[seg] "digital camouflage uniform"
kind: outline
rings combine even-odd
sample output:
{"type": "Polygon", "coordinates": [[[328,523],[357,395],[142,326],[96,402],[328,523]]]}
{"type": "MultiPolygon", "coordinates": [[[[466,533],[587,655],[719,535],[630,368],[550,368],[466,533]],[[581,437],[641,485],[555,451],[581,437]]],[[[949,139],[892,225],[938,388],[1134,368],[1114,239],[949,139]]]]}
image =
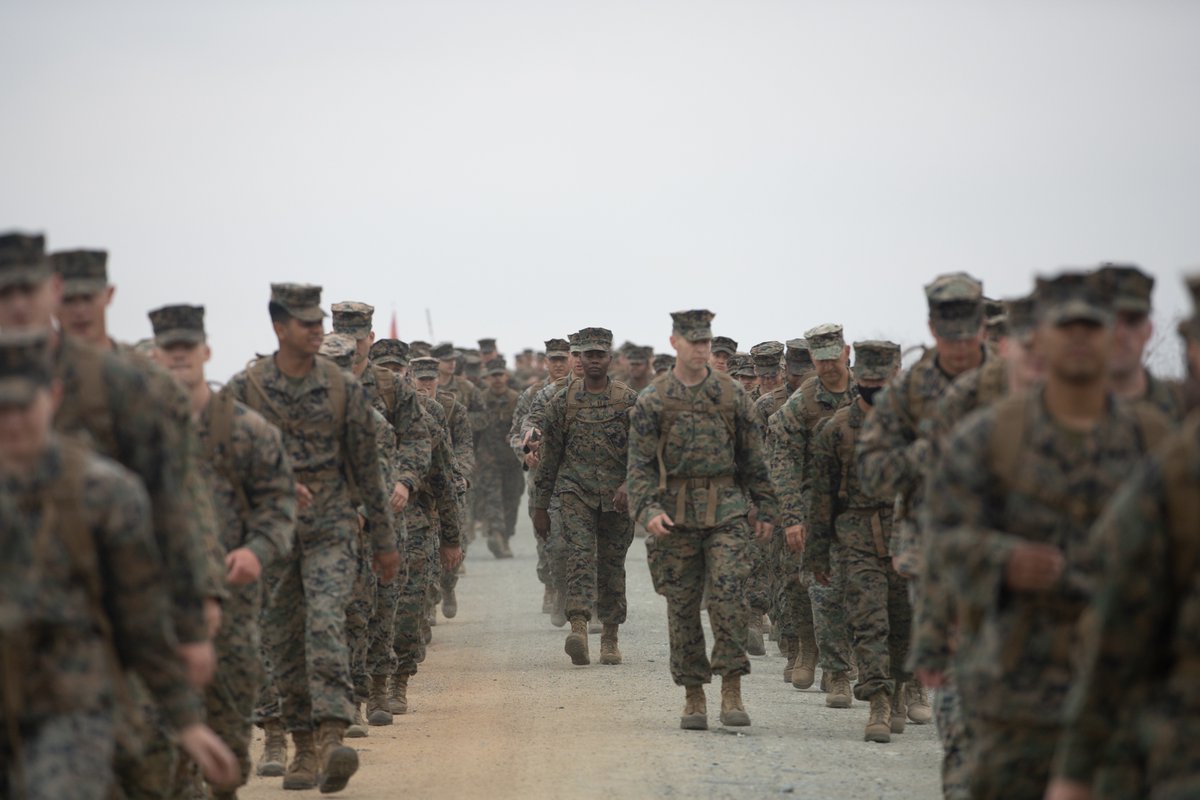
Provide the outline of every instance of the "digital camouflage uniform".
{"type": "MultiPolygon", "coordinates": [[[[855,650],[858,672],[854,696],[867,702],[880,691],[892,698],[910,677],[905,668],[911,624],[911,611],[906,580],[892,569],[888,546],[892,526],[893,504],[863,493],[854,460],[856,441],[867,413],[858,399],[839,409],[815,437],[810,458],[809,502],[807,516],[809,531],[805,554],[805,568],[814,573],[832,574],[830,552],[834,541],[840,543],[846,583],[845,608],[855,650]]],[[[855,378],[866,380],[887,380],[900,359],[900,347],[890,342],[855,342],[855,378]]]]}
{"type": "MultiPolygon", "coordinates": [[[[633,524],[627,512],[617,510],[612,501],[618,488],[624,485],[627,473],[629,414],[638,394],[620,381],[613,382],[601,393],[588,392],[583,379],[574,379],[548,403],[542,427],[543,436],[532,504],[536,508],[549,510],[551,498],[557,496],[561,504],[562,534],[566,552],[565,609],[568,619],[591,619],[593,607],[597,609],[600,621],[606,625],[622,625],[626,620],[625,558],[633,539],[633,524]]],[[[611,334],[603,329],[585,329],[579,333],[582,350],[607,350],[611,345],[611,334]]]]}
{"type": "MultiPolygon", "coordinates": [[[[763,652],[760,646],[762,617],[771,610],[772,572],[770,561],[772,551],[771,542],[761,542],[756,539],[750,545],[751,561],[750,571],[745,590],[747,603],[750,613],[751,637],[759,655],[763,652]]],[[[756,376],[778,376],[784,352],[784,344],[772,341],[758,344],[751,348],[751,362],[756,376]]],[[[755,416],[759,417],[770,401],[760,409],[758,402],[765,397],[757,391],[751,395],[754,406],[755,416]]],[[[779,388],[786,390],[787,383],[783,383],[779,388]]],[[[765,434],[765,423],[759,428],[765,434]]],[[[765,393],[773,395],[776,390],[765,393]]]]}
{"type": "MultiPolygon", "coordinates": [[[[524,477],[520,466],[513,458],[507,442],[518,396],[511,388],[505,387],[499,394],[489,388],[482,392],[482,400],[487,424],[476,433],[477,475],[475,499],[476,515],[483,523],[489,546],[497,557],[508,557],[507,541],[512,538],[519,513],[519,500],[524,488],[524,477]]],[[[487,365],[488,375],[504,373],[504,363],[500,360],[494,360],[487,365]]]]}
{"type": "MultiPolygon", "coordinates": [[[[635,519],[644,526],[659,514],[667,514],[675,524],[666,537],[647,537],[649,566],[656,591],[667,598],[672,678],[677,685],[698,686],[710,682],[712,675],[741,676],[751,671],[744,647],[745,611],[743,588],[748,566],[747,549],[752,535],[746,516],[753,501],[762,520],[775,521],[778,512],[763,454],[763,445],[748,396],[731,378],[710,369],[706,380],[694,387],[685,387],[671,371],[661,376],[640,394],[631,417],[627,487],[635,519]],[[714,638],[711,661],[706,652],[700,607],[708,576],[708,611],[714,638]],[[673,423],[664,431],[664,410],[675,408],[673,423]]],[[[710,337],[709,312],[680,312],[674,316],[677,335],[700,338],[710,337]]]]}
{"type": "MultiPolygon", "coordinates": [[[[804,382],[768,421],[772,439],[771,478],[781,509],[781,528],[805,523],[806,498],[812,473],[810,467],[811,444],[819,428],[837,409],[850,403],[855,396],[851,380],[843,393],[830,392],[815,374],[804,382]]],[[[822,670],[835,675],[849,672],[851,655],[848,622],[845,615],[845,571],[840,557],[841,545],[834,541],[831,545],[830,586],[821,586],[801,577],[802,556],[785,547],[782,554],[785,560],[784,635],[801,639],[801,657],[811,663],[811,657],[804,652],[809,643],[804,641],[805,623],[790,615],[800,614],[805,604],[796,598],[806,593],[811,603],[815,641],[822,670]]],[[[811,329],[805,336],[812,358],[826,360],[841,358],[845,345],[841,325],[827,324],[811,329]]]]}
{"type": "MultiPolygon", "coordinates": [[[[269,574],[270,601],[267,634],[284,723],[290,731],[308,731],[324,721],[350,722],[353,712],[353,696],[346,639],[346,607],[350,598],[358,561],[357,520],[349,480],[353,480],[367,513],[373,553],[394,552],[396,544],[391,511],[379,464],[376,427],[367,395],[361,384],[326,359],[317,358],[311,371],[301,379],[291,379],[280,372],[273,357],[264,357],[233,378],[227,387],[238,400],[255,409],[281,430],[298,481],[314,494],[312,505],[299,512],[293,556],[276,564],[269,574]],[[340,409],[333,406],[338,393],[343,397],[340,409]]],[[[272,288],[272,299],[302,319],[324,314],[319,308],[319,288],[276,283],[272,288]]]]}

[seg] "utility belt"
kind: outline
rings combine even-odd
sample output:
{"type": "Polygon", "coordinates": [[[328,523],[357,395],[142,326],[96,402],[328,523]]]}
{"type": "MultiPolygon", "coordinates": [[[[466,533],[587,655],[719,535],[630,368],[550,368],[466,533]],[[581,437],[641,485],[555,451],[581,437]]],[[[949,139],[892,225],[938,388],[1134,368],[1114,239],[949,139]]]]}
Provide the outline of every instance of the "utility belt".
{"type": "Polygon", "coordinates": [[[705,527],[714,527],[716,523],[716,515],[719,498],[718,490],[736,485],[733,474],[708,477],[667,477],[660,488],[676,494],[676,504],[674,520],[677,525],[682,525],[685,519],[689,490],[703,488],[707,490],[707,501],[703,523],[705,527]]]}
{"type": "MultiPolygon", "coordinates": [[[[890,509],[882,510],[877,506],[869,506],[867,507],[849,507],[839,512],[839,519],[851,516],[861,518],[866,518],[869,522],[875,554],[880,557],[887,557],[889,553],[888,541],[890,533],[884,527],[884,514],[891,516],[890,509]]],[[[844,539],[840,535],[838,539],[844,539]]]]}

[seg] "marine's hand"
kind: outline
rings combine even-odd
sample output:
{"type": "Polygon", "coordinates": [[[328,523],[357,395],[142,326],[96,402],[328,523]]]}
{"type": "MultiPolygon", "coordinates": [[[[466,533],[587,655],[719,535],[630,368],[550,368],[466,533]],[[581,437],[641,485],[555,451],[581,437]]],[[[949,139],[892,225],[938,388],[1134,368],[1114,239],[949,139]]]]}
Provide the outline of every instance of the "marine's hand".
{"type": "Polygon", "coordinates": [[[208,639],[213,640],[220,628],[222,617],[222,611],[221,606],[218,600],[214,598],[206,598],[204,601],[203,612],[208,639]]]}
{"type": "Polygon", "coordinates": [[[183,663],[186,677],[188,681],[194,688],[201,689],[210,683],[215,673],[216,665],[216,653],[211,641],[193,643],[177,645],[177,654],[183,663]]]}
{"type": "Polygon", "coordinates": [[[232,586],[244,586],[255,582],[260,578],[262,569],[261,564],[256,554],[250,549],[243,547],[230,551],[227,555],[225,561],[227,571],[226,582],[232,586]]]}
{"type": "Polygon", "coordinates": [[[915,674],[920,683],[927,688],[943,688],[946,684],[946,679],[944,673],[939,670],[933,670],[926,668],[916,668],[915,674]]]}
{"type": "Polygon", "coordinates": [[[464,556],[461,546],[457,545],[444,545],[439,548],[439,553],[443,569],[447,572],[451,572],[457,569],[463,560],[464,556]]]}
{"type": "Polygon", "coordinates": [[[410,493],[408,488],[405,484],[398,482],[394,488],[390,500],[391,505],[393,512],[398,514],[403,511],[409,501],[410,493]]]}
{"type": "Polygon", "coordinates": [[[551,522],[547,509],[535,508],[532,520],[535,534],[538,539],[545,541],[550,534],[551,522]]]}
{"type": "Polygon", "coordinates": [[[615,510],[621,513],[627,513],[629,509],[628,502],[628,493],[624,483],[617,488],[613,498],[613,502],[615,510]]]}
{"type": "Polygon", "coordinates": [[[761,543],[769,542],[772,536],[774,529],[773,523],[768,522],[756,519],[753,524],[755,538],[761,543]]]}
{"type": "Polygon", "coordinates": [[[659,538],[664,537],[669,534],[674,525],[670,517],[664,513],[660,513],[647,522],[646,528],[649,534],[659,538]]]}
{"type": "Polygon", "coordinates": [[[401,565],[401,558],[398,550],[393,550],[381,553],[376,553],[373,558],[373,569],[379,581],[385,584],[389,584],[394,580],[398,573],[401,565]]]}
{"type": "Polygon", "coordinates": [[[1009,587],[1018,591],[1038,591],[1048,589],[1061,577],[1065,562],[1062,552],[1055,546],[1045,544],[1025,542],[1017,545],[1011,552],[1006,570],[1006,580],[1009,587]]]}
{"type": "Polygon", "coordinates": [[[296,491],[298,507],[301,511],[310,507],[313,501],[313,494],[303,483],[296,482],[296,491]]]}
{"type": "Polygon", "coordinates": [[[800,524],[790,525],[785,528],[785,534],[788,547],[795,553],[802,553],[805,547],[807,536],[807,530],[804,524],[800,524]]]}
{"type": "Polygon", "coordinates": [[[220,789],[234,789],[241,783],[240,767],[236,757],[219,737],[205,725],[197,723],[183,728],[179,733],[180,746],[199,766],[207,780],[214,786],[220,789]]]}

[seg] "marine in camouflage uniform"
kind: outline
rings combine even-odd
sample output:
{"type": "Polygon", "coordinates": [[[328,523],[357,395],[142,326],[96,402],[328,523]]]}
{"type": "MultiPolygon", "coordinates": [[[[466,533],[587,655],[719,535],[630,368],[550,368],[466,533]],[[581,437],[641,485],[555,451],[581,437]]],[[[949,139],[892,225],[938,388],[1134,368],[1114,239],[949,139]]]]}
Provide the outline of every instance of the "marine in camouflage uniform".
{"type": "Polygon", "coordinates": [[[655,355],[652,364],[655,377],[665,373],[674,367],[675,361],[675,356],[668,354],[664,354],[660,353],[655,355]]]}
{"type": "MultiPolygon", "coordinates": [[[[406,554],[409,575],[399,588],[396,607],[396,622],[392,648],[395,653],[388,709],[393,713],[404,714],[408,709],[407,691],[410,678],[416,673],[425,656],[425,643],[422,624],[425,620],[430,587],[440,575],[454,574],[462,555],[461,545],[459,487],[453,452],[451,448],[446,408],[457,404],[451,396],[437,392],[438,365],[435,358],[417,358],[411,364],[419,398],[433,436],[430,466],[419,482],[416,497],[405,509],[409,533],[406,554]]],[[[448,608],[451,594],[443,607],[452,618],[457,610],[448,608]]]]}
{"type": "Polygon", "coordinates": [[[1107,390],[1107,358],[1111,342],[1111,304],[1099,291],[1095,274],[1067,273],[1038,283],[1039,348],[1048,368],[1045,386],[1011,396],[968,418],[954,433],[932,473],[927,493],[927,570],[948,575],[960,600],[961,633],[955,655],[955,679],[972,727],[968,749],[969,795],[973,798],[1042,798],[1061,727],[1064,700],[1073,680],[1078,624],[1096,583],[1101,555],[1088,533],[1105,505],[1142,457],[1166,431],[1167,421],[1151,409],[1122,407],[1107,390]]]}
{"type": "MultiPolygon", "coordinates": [[[[913,580],[910,586],[915,591],[914,624],[919,628],[928,614],[935,619],[951,619],[949,609],[925,610],[919,584],[922,574],[918,520],[923,494],[922,489],[929,462],[930,443],[921,433],[921,422],[934,413],[938,400],[957,376],[986,363],[989,353],[985,345],[982,284],[964,273],[943,274],[925,288],[930,324],[938,345],[926,351],[918,362],[902,373],[877,400],[875,411],[867,420],[859,437],[858,468],[864,490],[871,495],[898,503],[890,549],[898,572],[913,580]]],[[[963,722],[951,676],[938,694],[936,708],[938,731],[943,747],[943,790],[947,798],[966,797],[963,722]]],[[[912,680],[905,690],[909,721],[927,723],[933,714],[919,680],[912,680]]]]}
{"type": "Polygon", "coordinates": [[[524,479],[520,466],[512,457],[508,445],[508,436],[515,410],[518,394],[507,385],[507,373],[503,359],[494,359],[486,365],[488,387],[482,394],[487,423],[476,435],[476,446],[478,474],[476,501],[476,515],[482,514],[489,549],[496,558],[512,558],[512,553],[509,541],[515,533],[516,518],[519,513],[519,500],[524,488],[524,479]]]}
{"type": "Polygon", "coordinates": [[[771,437],[771,478],[781,506],[781,523],[790,538],[784,551],[784,620],[796,627],[784,632],[796,650],[792,678],[793,686],[804,690],[813,684],[818,663],[828,684],[827,706],[846,709],[851,703],[850,677],[851,653],[845,609],[845,575],[840,543],[834,542],[831,548],[831,579],[828,586],[813,584],[801,575],[803,533],[797,543],[791,539],[806,526],[805,516],[810,470],[811,442],[821,426],[839,408],[853,402],[854,390],[848,366],[849,353],[840,324],[826,324],[811,329],[804,335],[812,359],[816,362],[818,374],[809,378],[768,421],[771,437]],[[800,596],[807,595],[811,604],[814,642],[803,641],[807,626],[793,618],[805,606],[800,596]]]}
{"type": "MultiPolygon", "coordinates": [[[[213,682],[206,689],[204,699],[208,722],[236,755],[241,769],[241,784],[249,780],[251,725],[259,688],[263,680],[259,623],[262,587],[257,574],[293,550],[296,513],[295,479],[279,431],[254,412],[225,394],[214,394],[205,381],[204,364],[208,359],[203,306],[173,305],[148,313],[154,331],[155,357],[182,384],[191,397],[199,444],[198,468],[213,497],[222,546],[231,570],[228,594],[222,606],[222,622],[215,641],[219,665],[213,682]]],[[[234,797],[234,792],[213,787],[214,798],[234,797]]],[[[282,728],[268,732],[282,745],[282,728]]]]}
{"type": "Polygon", "coordinates": [[[576,665],[589,664],[588,624],[595,606],[602,626],[600,664],[619,664],[618,627],[626,621],[625,558],[633,539],[633,524],[629,516],[625,483],[628,455],[629,412],[638,396],[629,386],[608,377],[613,333],[604,328],[585,328],[579,331],[578,345],[584,366],[584,380],[573,380],[548,403],[542,429],[543,438],[534,485],[534,524],[539,540],[550,537],[549,509],[552,497],[559,498],[563,541],[566,549],[565,609],[572,628],[564,646],[576,665]]]}
{"type": "Polygon", "coordinates": [[[912,677],[905,671],[911,622],[911,609],[906,580],[892,569],[888,548],[894,504],[863,494],[855,465],[855,444],[865,418],[871,413],[871,401],[901,365],[899,344],[881,341],[863,341],[854,343],[855,363],[853,370],[857,397],[848,405],[840,407],[816,435],[810,455],[808,509],[809,534],[805,549],[805,567],[818,583],[828,582],[835,568],[830,555],[836,540],[845,576],[845,613],[850,625],[859,675],[854,690],[855,697],[871,704],[865,735],[866,741],[889,742],[891,733],[903,733],[905,711],[902,704],[902,686],[912,677]]]}
{"type": "Polygon", "coordinates": [[[719,371],[728,373],[730,359],[738,353],[738,342],[729,337],[718,336],[712,338],[710,366],[719,371]]]}
{"type": "MultiPolygon", "coordinates": [[[[118,726],[116,717],[131,711],[124,669],[132,670],[146,685],[171,730],[198,729],[203,714],[198,696],[186,682],[171,625],[171,601],[150,528],[151,514],[148,496],[135,475],[110,460],[94,454],[75,441],[50,432],[52,366],[47,332],[0,335],[0,408],[6,414],[21,414],[35,452],[0,452],[0,518],[5,519],[5,535],[0,538],[0,653],[4,675],[0,695],[0,792],[5,797],[48,798],[107,798],[114,789],[114,739],[131,731],[118,726]]],[[[38,280],[36,271],[2,270],[6,290],[17,280],[38,280]]]]}
{"type": "MultiPolygon", "coordinates": [[[[475,443],[480,431],[486,426],[487,420],[483,406],[482,395],[478,387],[466,378],[455,374],[460,360],[451,343],[441,343],[431,348],[429,355],[439,360],[439,390],[448,392],[467,409],[472,434],[470,442],[476,467],[480,464],[478,457],[475,453],[475,443]]],[[[463,517],[464,547],[474,540],[476,516],[475,511],[475,488],[479,477],[477,468],[471,471],[468,490],[463,501],[463,517]]],[[[456,449],[459,445],[456,439],[455,443],[456,449]]]]}
{"type": "MultiPolygon", "coordinates": [[[[1123,486],[1092,533],[1093,544],[1102,557],[1099,580],[1079,635],[1082,641],[1079,673],[1066,700],[1065,723],[1052,771],[1055,777],[1046,798],[1080,797],[1080,791],[1092,786],[1097,797],[1185,798],[1200,795],[1200,712],[1196,692],[1200,654],[1200,583],[1200,551],[1195,534],[1200,528],[1200,417],[1195,413],[1123,486]],[[1133,698],[1132,716],[1113,720],[1113,698],[1133,698]],[[1126,766],[1121,774],[1113,770],[1113,763],[1126,766]]],[[[1200,313],[1181,323],[1192,376],[1200,376],[1200,313]]],[[[1195,309],[1200,310],[1200,274],[1188,281],[1195,309]]]]}
{"type": "Polygon", "coordinates": [[[384,580],[391,580],[399,561],[391,509],[379,464],[376,427],[367,393],[354,378],[316,355],[322,340],[320,287],[292,284],[273,284],[270,310],[281,348],[275,355],[259,359],[233,378],[227,387],[238,400],[255,409],[281,430],[298,481],[311,495],[310,505],[300,508],[292,557],[281,561],[269,572],[270,601],[267,634],[285,725],[292,733],[297,752],[283,780],[288,787],[309,788],[318,781],[325,792],[341,789],[357,767],[357,754],[341,742],[354,710],[345,627],[345,611],[352,591],[357,562],[356,493],[364,506],[376,566],[384,580]],[[313,729],[317,727],[321,753],[314,751],[313,729]],[[290,371],[301,373],[293,376],[281,370],[281,361],[290,371]]]}
{"type": "Polygon", "coordinates": [[[762,435],[754,420],[748,396],[730,377],[707,366],[711,341],[711,311],[674,312],[672,342],[680,357],[673,371],[660,376],[640,394],[631,417],[627,488],[635,518],[646,527],[648,559],[655,590],[667,598],[673,680],[687,689],[681,728],[706,729],[707,711],[703,688],[714,674],[722,676],[722,723],[729,725],[750,724],[741,699],[740,678],[751,670],[745,651],[745,607],[743,589],[749,562],[746,552],[753,534],[747,516],[752,501],[757,508],[757,529],[768,531],[778,512],[763,454],[762,435]],[[706,656],[700,606],[707,582],[709,591],[708,610],[714,637],[712,659],[706,656]]]}
{"type": "Polygon", "coordinates": [[[647,346],[631,345],[625,353],[628,375],[628,380],[624,381],[630,388],[639,393],[648,386],[653,377],[653,373],[651,369],[651,362],[654,357],[653,349],[647,346]]]}
{"type": "Polygon", "coordinates": [[[737,380],[750,397],[752,403],[758,396],[757,391],[758,379],[754,369],[754,363],[749,353],[736,353],[727,361],[728,373],[737,380]]]}

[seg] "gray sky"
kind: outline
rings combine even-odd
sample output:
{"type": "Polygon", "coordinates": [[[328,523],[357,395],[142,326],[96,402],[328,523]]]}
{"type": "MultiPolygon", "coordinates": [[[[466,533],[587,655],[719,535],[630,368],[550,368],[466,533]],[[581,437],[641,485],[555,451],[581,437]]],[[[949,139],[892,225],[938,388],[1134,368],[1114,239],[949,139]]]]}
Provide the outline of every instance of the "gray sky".
{"type": "MultiPolygon", "coordinates": [[[[123,340],[148,335],[147,309],[176,301],[207,305],[215,378],[223,379],[253,354],[274,349],[266,308],[270,280],[323,283],[325,302],[360,299],[377,305],[376,332],[384,336],[394,306],[403,339],[428,338],[423,309],[431,308],[436,337],[463,343],[491,334],[507,353],[587,325],[610,326],[618,337],[666,348],[670,310],[707,306],[718,313],[713,328],[743,344],[794,337],[819,322],[842,321],[850,339],[886,336],[911,345],[925,338],[922,285],[939,272],[968,270],[996,297],[1024,293],[1035,273],[1105,260],[1134,260],[1159,277],[1155,298],[1161,330],[1187,310],[1180,272],[1200,264],[1199,2],[1173,2],[784,2],[620,1],[75,3],[49,1],[0,5],[1,48],[0,227],[46,231],[51,248],[107,247],[116,295],[110,327],[123,340]]],[[[1173,370],[1178,358],[1173,333],[1154,360],[1173,370]]]]}

